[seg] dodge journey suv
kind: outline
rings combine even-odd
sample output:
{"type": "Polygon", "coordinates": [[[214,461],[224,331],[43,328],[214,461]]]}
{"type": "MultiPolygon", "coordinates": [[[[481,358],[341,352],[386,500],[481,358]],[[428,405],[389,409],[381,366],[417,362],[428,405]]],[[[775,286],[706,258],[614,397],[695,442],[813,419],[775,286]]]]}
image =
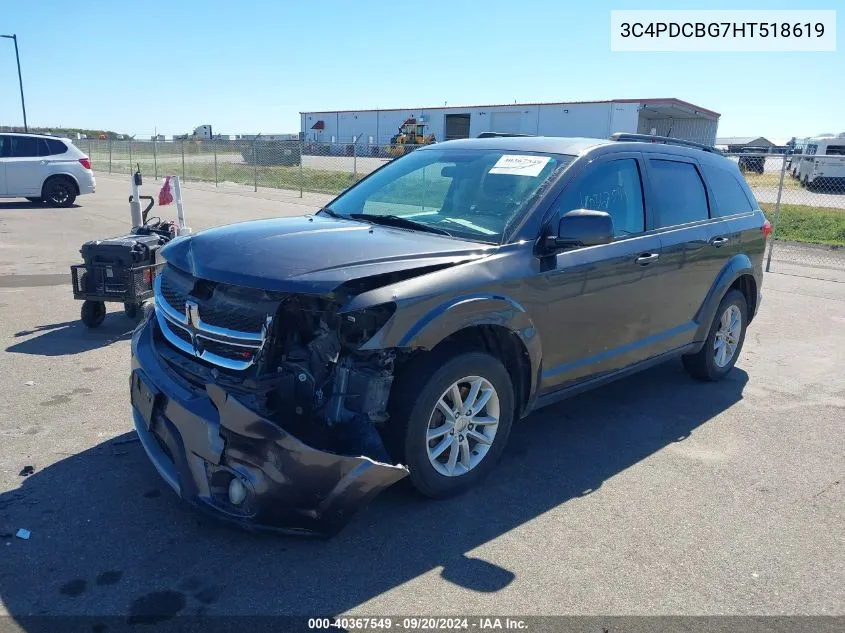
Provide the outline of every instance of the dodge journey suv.
{"type": "Polygon", "coordinates": [[[617,135],[609,139],[498,136],[445,142],[423,148],[383,166],[312,215],[245,222],[178,237],[161,250],[165,262],[155,281],[155,301],[133,335],[130,386],[134,423],[145,450],[162,477],[185,501],[249,528],[333,533],[354,510],[405,475],[424,496],[449,496],[476,484],[497,464],[514,423],[539,407],[679,355],[694,378],[716,382],[732,370],[761,300],[762,255],[771,229],[736,165],[711,148],[666,138],[617,135]]]}

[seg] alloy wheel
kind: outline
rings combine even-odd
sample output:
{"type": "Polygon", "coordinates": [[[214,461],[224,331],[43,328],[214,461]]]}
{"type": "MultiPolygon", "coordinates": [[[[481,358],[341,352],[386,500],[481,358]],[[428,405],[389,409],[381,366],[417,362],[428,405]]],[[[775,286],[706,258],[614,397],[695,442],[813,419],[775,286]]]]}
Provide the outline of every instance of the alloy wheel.
{"type": "Polygon", "coordinates": [[[455,477],[465,474],[480,464],[489,451],[498,430],[500,415],[500,405],[498,393],[487,379],[477,376],[468,376],[454,382],[439,398],[430,416],[427,431],[427,449],[429,461],[438,473],[447,477],[455,477]]]}

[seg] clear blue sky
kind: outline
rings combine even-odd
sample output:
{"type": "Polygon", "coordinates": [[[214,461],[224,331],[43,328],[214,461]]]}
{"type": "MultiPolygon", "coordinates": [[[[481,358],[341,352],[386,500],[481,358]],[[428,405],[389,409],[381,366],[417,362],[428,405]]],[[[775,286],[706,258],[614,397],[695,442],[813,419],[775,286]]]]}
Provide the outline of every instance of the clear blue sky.
{"type": "MultiPolygon", "coordinates": [[[[610,8],[785,8],[838,9],[838,33],[845,13],[842,1],[794,2],[658,2],[435,0],[414,3],[366,0],[271,1],[247,0],[143,0],[138,2],[33,0],[0,0],[0,33],[18,33],[28,117],[30,125],[102,128],[148,137],[155,129],[170,136],[210,122],[218,133],[278,133],[299,131],[298,111],[436,105],[663,97],[676,97],[722,113],[718,135],[804,136],[845,130],[845,51],[839,34],[836,53],[648,53],[610,52],[610,8]]],[[[12,41],[0,39],[0,124],[22,123],[12,41]]]]}

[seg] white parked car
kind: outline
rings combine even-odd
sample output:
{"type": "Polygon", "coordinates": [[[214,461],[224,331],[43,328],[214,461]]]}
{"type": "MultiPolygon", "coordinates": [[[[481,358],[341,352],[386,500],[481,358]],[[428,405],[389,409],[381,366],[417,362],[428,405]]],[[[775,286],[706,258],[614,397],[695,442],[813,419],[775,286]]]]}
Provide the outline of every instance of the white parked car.
{"type": "Polygon", "coordinates": [[[56,207],[67,207],[73,204],[77,196],[95,192],[95,179],[89,158],[68,139],[35,134],[0,133],[0,198],[22,197],[34,202],[44,202],[56,207]]]}

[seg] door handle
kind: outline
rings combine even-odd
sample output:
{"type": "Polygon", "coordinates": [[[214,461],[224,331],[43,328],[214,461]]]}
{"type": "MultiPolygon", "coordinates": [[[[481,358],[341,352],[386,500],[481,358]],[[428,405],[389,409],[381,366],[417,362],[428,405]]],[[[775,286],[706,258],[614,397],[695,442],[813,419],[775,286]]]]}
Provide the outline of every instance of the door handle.
{"type": "Polygon", "coordinates": [[[642,266],[650,265],[649,264],[658,260],[659,258],[659,253],[645,253],[636,258],[635,262],[642,266]]]}
{"type": "Polygon", "coordinates": [[[710,241],[711,245],[718,248],[724,245],[729,242],[729,238],[725,237],[717,237],[710,241]]]}

